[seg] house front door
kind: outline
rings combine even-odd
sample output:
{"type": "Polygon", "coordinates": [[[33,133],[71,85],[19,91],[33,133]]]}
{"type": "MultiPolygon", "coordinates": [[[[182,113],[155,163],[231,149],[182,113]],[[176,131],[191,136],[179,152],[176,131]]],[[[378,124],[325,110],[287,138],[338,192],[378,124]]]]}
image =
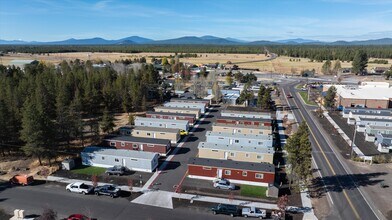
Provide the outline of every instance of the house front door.
{"type": "Polygon", "coordinates": [[[224,159],[228,159],[228,152],[224,152],[224,159]]]}
{"type": "Polygon", "coordinates": [[[222,169],[218,169],[217,172],[217,178],[222,178],[222,172],[223,174],[222,169]]]}
{"type": "Polygon", "coordinates": [[[126,167],[126,159],[124,157],[122,160],[122,166],[126,167]]]}

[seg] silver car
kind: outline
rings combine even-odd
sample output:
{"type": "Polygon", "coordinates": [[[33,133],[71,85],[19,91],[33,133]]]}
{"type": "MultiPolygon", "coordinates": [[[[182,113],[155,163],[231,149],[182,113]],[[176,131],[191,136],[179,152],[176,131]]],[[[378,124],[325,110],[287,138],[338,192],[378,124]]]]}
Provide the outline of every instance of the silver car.
{"type": "Polygon", "coordinates": [[[216,179],[218,180],[214,180],[213,186],[218,189],[224,189],[235,190],[236,186],[228,181],[229,180],[223,179],[216,179]]]}

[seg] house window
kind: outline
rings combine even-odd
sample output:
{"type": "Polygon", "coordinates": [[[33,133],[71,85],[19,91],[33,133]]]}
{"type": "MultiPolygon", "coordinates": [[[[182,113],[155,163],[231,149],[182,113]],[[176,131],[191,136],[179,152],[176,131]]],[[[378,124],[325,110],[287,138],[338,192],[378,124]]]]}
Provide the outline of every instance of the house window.
{"type": "Polygon", "coordinates": [[[137,134],[139,134],[138,130],[136,133],[137,134]]]}
{"type": "Polygon", "coordinates": [[[130,159],[133,161],[139,161],[136,159],[130,159]]]}
{"type": "Polygon", "coordinates": [[[164,135],[166,133],[161,133],[159,134],[164,135]]]}
{"type": "Polygon", "coordinates": [[[263,155],[257,155],[257,159],[263,159],[263,155]]]}
{"type": "Polygon", "coordinates": [[[159,124],[160,127],[162,127],[162,124],[159,124]]]}
{"type": "Polygon", "coordinates": [[[246,158],[249,158],[250,156],[249,152],[248,154],[247,152],[245,155],[246,158]]]}
{"type": "Polygon", "coordinates": [[[117,158],[115,158],[115,162],[119,162],[119,159],[117,158]]]}
{"type": "Polygon", "coordinates": [[[121,142],[121,146],[124,147],[125,146],[125,142],[121,142]]]}
{"type": "Polygon", "coordinates": [[[235,140],[235,143],[239,143],[239,140],[235,140]]]}
{"type": "Polygon", "coordinates": [[[235,157],[235,153],[234,152],[230,152],[230,157],[235,157]]]}
{"type": "Polygon", "coordinates": [[[213,168],[209,167],[203,166],[203,170],[211,170],[213,168]]]}
{"type": "Polygon", "coordinates": [[[227,176],[231,175],[231,170],[225,170],[225,175],[229,175],[227,176]]]}
{"type": "Polygon", "coordinates": [[[155,145],[151,144],[146,145],[149,147],[155,147],[153,146],[155,145]]]}
{"type": "MultiPolygon", "coordinates": [[[[126,131],[126,134],[129,135],[132,133],[130,131],[126,131]]],[[[138,135],[138,132],[137,133],[138,135]]]]}
{"type": "Polygon", "coordinates": [[[218,150],[212,150],[212,152],[218,152],[218,150]]]}
{"type": "Polygon", "coordinates": [[[144,123],[141,123],[141,125],[144,125],[144,123]]]}
{"type": "Polygon", "coordinates": [[[116,146],[116,143],[114,142],[110,142],[110,146],[116,146]]]}
{"type": "Polygon", "coordinates": [[[225,139],[221,137],[217,138],[222,140],[225,139]]]}
{"type": "Polygon", "coordinates": [[[104,160],[105,160],[105,156],[104,158],[103,155],[101,159],[104,160]]]}
{"type": "Polygon", "coordinates": [[[262,145],[264,143],[262,142],[258,142],[258,145],[262,145]]]}
{"type": "Polygon", "coordinates": [[[255,176],[256,179],[263,179],[263,174],[259,173],[256,173],[255,176]]]}
{"type": "Polygon", "coordinates": [[[243,171],[242,174],[242,176],[246,177],[247,175],[247,171],[243,171]]]}
{"type": "Polygon", "coordinates": [[[137,149],[138,147],[138,145],[137,144],[133,144],[133,149],[137,149]]]}
{"type": "Polygon", "coordinates": [[[151,133],[147,133],[147,136],[151,136],[151,133]]]}

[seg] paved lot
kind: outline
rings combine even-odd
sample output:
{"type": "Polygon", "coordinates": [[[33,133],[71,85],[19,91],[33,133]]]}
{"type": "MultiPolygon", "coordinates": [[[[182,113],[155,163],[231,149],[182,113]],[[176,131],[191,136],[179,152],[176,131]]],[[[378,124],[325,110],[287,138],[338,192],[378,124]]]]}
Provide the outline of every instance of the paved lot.
{"type": "Polygon", "coordinates": [[[0,207],[11,214],[15,208],[26,210],[26,214],[38,214],[42,213],[43,208],[48,207],[54,209],[58,214],[58,218],[63,218],[67,217],[71,214],[78,213],[82,213],[91,216],[100,220],[150,219],[155,219],[159,220],[166,219],[176,219],[180,220],[187,219],[228,219],[231,217],[223,216],[215,216],[206,209],[201,209],[177,208],[173,210],[148,206],[130,203],[127,197],[123,198],[117,198],[113,199],[105,196],[83,195],[65,192],[65,186],[61,184],[42,184],[42,185],[23,187],[4,188],[3,186],[0,186],[0,207]]]}
{"type": "Polygon", "coordinates": [[[195,157],[198,153],[197,145],[201,141],[205,141],[205,137],[206,131],[211,130],[212,124],[216,119],[219,114],[220,107],[214,107],[205,117],[203,121],[199,122],[199,124],[195,131],[190,133],[189,136],[180,149],[177,153],[167,165],[164,169],[162,169],[158,177],[153,182],[154,188],[161,189],[159,190],[173,191],[175,190],[174,186],[180,184],[185,175],[187,171],[187,163],[190,157],[195,157]]]}

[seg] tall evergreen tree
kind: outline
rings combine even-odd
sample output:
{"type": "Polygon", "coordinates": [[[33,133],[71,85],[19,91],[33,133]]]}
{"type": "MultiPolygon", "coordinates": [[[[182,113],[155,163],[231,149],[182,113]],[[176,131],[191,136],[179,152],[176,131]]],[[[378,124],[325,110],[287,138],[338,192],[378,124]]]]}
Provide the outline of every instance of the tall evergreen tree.
{"type": "Polygon", "coordinates": [[[331,108],[331,109],[337,106],[335,106],[336,89],[334,86],[331,86],[327,91],[326,95],[324,99],[324,106],[327,108],[331,108]]]}
{"type": "Polygon", "coordinates": [[[352,64],[352,72],[356,74],[362,74],[363,72],[367,66],[368,61],[368,57],[366,52],[362,50],[358,50],[355,54],[352,64]]]}
{"type": "Polygon", "coordinates": [[[115,126],[114,122],[114,118],[113,115],[111,115],[107,107],[106,107],[103,112],[103,114],[101,122],[101,130],[105,133],[107,133],[112,132],[115,126]]]}
{"type": "Polygon", "coordinates": [[[260,87],[258,93],[257,105],[258,107],[262,107],[263,99],[266,89],[263,85],[260,85],[260,87]]]}

